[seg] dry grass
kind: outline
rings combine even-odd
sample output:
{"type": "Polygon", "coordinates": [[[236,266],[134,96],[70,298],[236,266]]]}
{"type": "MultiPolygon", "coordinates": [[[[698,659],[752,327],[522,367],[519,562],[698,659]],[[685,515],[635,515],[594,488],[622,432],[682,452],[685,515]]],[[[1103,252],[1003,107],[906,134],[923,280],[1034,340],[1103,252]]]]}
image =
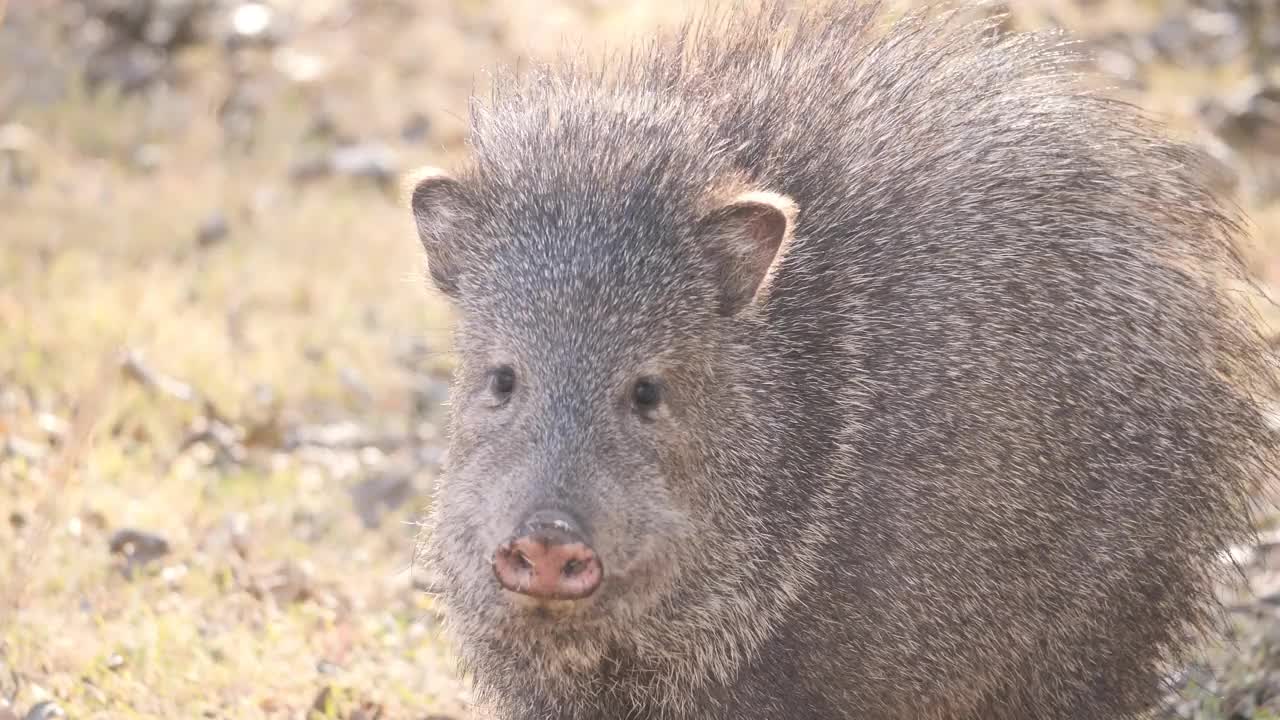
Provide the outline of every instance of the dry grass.
{"type": "Polygon", "coordinates": [[[6,577],[5,660],[25,675],[24,701],[51,692],[77,717],[261,717],[297,714],[327,682],[358,688],[399,718],[411,708],[457,706],[440,651],[430,640],[430,605],[409,586],[407,528],[393,520],[378,534],[362,530],[343,491],[346,480],[317,463],[283,453],[260,468],[225,472],[205,462],[199,447],[180,454],[176,448],[199,409],[129,382],[118,368],[125,349],[140,351],[152,366],[191,382],[231,417],[251,415],[256,387],[270,387],[280,407],[306,414],[311,406],[332,412],[407,417],[410,376],[393,364],[394,340],[419,338],[444,351],[442,310],[424,293],[406,216],[389,197],[361,188],[338,188],[286,196],[250,225],[233,216],[233,234],[220,246],[197,251],[192,238],[197,219],[216,208],[244,208],[282,174],[269,157],[235,168],[197,162],[143,178],[109,160],[85,161],[74,151],[77,113],[110,119],[116,108],[61,108],[68,129],[49,132],[38,162],[44,175],[35,189],[5,207],[7,242],[0,256],[0,352],[5,389],[16,396],[0,420],[16,437],[39,438],[41,412],[74,419],[69,439],[93,429],[89,443],[68,442],[41,463],[10,459],[0,466],[0,505],[34,521],[26,528],[0,527],[0,545],[12,549],[13,572],[6,577]],[[164,565],[130,583],[109,562],[106,537],[119,526],[145,528],[165,536],[174,548],[164,565]],[[249,580],[297,561],[313,566],[316,598],[302,602],[262,602],[244,590],[249,580]],[[247,516],[250,536],[247,559],[211,540],[237,512],[247,516]],[[339,367],[365,377],[372,400],[359,405],[338,380],[339,367]],[[298,539],[300,513],[328,526],[315,541],[298,539]],[[316,670],[322,659],[342,669],[328,677],[316,670]],[[320,359],[306,359],[307,350],[323,350],[320,359]]]}

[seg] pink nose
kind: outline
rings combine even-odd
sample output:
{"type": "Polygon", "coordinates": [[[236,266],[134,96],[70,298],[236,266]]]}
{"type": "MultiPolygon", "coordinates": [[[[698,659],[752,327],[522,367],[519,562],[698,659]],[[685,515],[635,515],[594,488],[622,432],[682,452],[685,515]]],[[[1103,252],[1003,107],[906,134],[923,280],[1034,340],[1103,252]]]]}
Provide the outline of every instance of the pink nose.
{"type": "Polygon", "coordinates": [[[539,514],[527,523],[523,532],[499,546],[493,560],[495,576],[504,589],[541,600],[574,600],[586,598],[594,592],[601,583],[603,572],[602,563],[582,537],[575,524],[563,514],[539,514]]]}

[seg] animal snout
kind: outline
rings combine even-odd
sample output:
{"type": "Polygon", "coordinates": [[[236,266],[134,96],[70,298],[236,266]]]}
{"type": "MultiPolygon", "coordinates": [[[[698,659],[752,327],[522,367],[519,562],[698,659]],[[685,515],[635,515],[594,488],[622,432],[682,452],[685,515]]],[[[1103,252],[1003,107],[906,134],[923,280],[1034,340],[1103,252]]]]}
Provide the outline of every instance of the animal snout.
{"type": "Polygon", "coordinates": [[[567,515],[557,512],[539,512],[530,517],[513,537],[500,545],[494,555],[493,566],[499,584],[507,590],[541,600],[575,600],[585,598],[592,594],[600,584],[603,576],[603,566],[598,556],[586,540],[579,526],[567,515]]]}

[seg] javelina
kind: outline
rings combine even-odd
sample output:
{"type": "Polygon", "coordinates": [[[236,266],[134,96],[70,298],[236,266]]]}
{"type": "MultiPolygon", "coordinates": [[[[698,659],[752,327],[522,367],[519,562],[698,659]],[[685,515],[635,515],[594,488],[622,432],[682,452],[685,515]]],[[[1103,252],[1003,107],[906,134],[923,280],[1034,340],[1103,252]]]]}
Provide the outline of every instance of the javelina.
{"type": "Polygon", "coordinates": [[[993,33],[991,22],[917,12],[885,25],[875,5],[830,3],[795,11],[776,1],[712,16],[599,65],[575,57],[526,77],[500,77],[491,102],[472,108],[470,161],[455,174],[428,168],[412,180],[411,203],[432,281],[458,308],[449,464],[426,537],[452,630],[482,706],[509,720],[1094,719],[1132,717],[1158,700],[1162,674],[1213,620],[1221,551],[1250,535],[1256,495],[1278,464],[1260,404],[1275,382],[1251,314],[1227,285],[1244,277],[1239,216],[1204,186],[1201,158],[1124,104],[1085,89],[1061,43],[1046,35],[993,33]]]}

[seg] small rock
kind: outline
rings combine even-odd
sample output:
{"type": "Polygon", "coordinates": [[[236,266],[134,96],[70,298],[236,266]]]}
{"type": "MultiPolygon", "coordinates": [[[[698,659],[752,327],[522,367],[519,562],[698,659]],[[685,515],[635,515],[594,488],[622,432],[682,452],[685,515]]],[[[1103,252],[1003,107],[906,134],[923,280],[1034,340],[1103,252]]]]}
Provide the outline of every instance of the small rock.
{"type": "Polygon", "coordinates": [[[229,233],[229,224],[225,214],[220,211],[214,211],[201,222],[197,230],[197,244],[201,247],[209,247],[225,239],[229,233]]]}
{"type": "Polygon", "coordinates": [[[328,72],[330,65],[328,61],[319,56],[298,51],[292,48],[282,47],[275,51],[273,55],[273,63],[277,70],[294,82],[300,84],[310,84],[322,79],[328,72]]]}
{"type": "Polygon", "coordinates": [[[364,405],[368,405],[372,400],[372,394],[368,386],[364,381],[359,371],[349,367],[343,367],[339,369],[339,381],[351,394],[357,403],[364,405]]]}
{"type": "Polygon", "coordinates": [[[166,584],[172,588],[178,587],[189,572],[186,564],[178,564],[165,567],[161,572],[161,578],[166,584]]]}
{"type": "Polygon", "coordinates": [[[231,47],[240,47],[248,45],[274,45],[279,39],[277,16],[270,6],[260,2],[243,2],[233,9],[230,17],[231,35],[227,39],[231,47]]]}
{"type": "Polygon", "coordinates": [[[17,123],[7,123],[0,126],[0,152],[25,153],[29,152],[36,142],[36,134],[25,126],[17,123]]]}
{"type": "Polygon", "coordinates": [[[1100,70],[1131,86],[1136,86],[1140,77],[1140,66],[1134,58],[1122,51],[1109,49],[1101,49],[1096,54],[1096,64],[1100,70]]]}
{"type": "Polygon", "coordinates": [[[398,161],[394,152],[390,147],[379,143],[363,143],[338,147],[330,154],[329,163],[332,172],[351,177],[371,180],[380,184],[389,184],[396,179],[399,168],[398,161]]]}
{"type": "Polygon", "coordinates": [[[376,529],[381,523],[382,518],[386,513],[394,510],[403,504],[412,494],[413,487],[409,475],[402,473],[383,473],[366,479],[350,490],[353,503],[366,529],[376,529]]]}
{"type": "Polygon", "coordinates": [[[56,440],[62,439],[67,433],[69,429],[69,423],[61,418],[50,413],[39,413],[36,418],[37,425],[46,435],[49,439],[56,440]]]}
{"type": "Polygon", "coordinates": [[[118,88],[123,94],[132,95],[168,79],[172,73],[172,68],[166,61],[162,50],[143,44],[130,44],[122,47],[110,46],[96,53],[87,64],[84,79],[90,90],[97,90],[106,87],[118,88]]]}
{"type": "Polygon", "coordinates": [[[1240,20],[1233,14],[1229,12],[1198,9],[1189,13],[1189,26],[1198,34],[1210,37],[1226,37],[1240,34],[1240,20]]]}
{"type": "Polygon", "coordinates": [[[296,161],[291,165],[289,172],[291,180],[297,183],[304,183],[327,176],[331,171],[328,156],[320,154],[313,154],[296,161]]]}
{"type": "Polygon", "coordinates": [[[144,39],[148,44],[163,47],[170,46],[177,36],[179,28],[175,22],[168,18],[160,18],[148,23],[144,33],[144,39]]]}
{"type": "Polygon", "coordinates": [[[1191,28],[1185,18],[1177,17],[1168,17],[1160,22],[1151,32],[1148,37],[1151,44],[1160,57],[1167,60],[1175,60],[1184,57],[1193,40],[1191,28]]]}
{"type": "Polygon", "coordinates": [[[248,451],[241,441],[240,429],[221,419],[221,415],[216,410],[195,418],[192,422],[188,433],[179,446],[179,452],[190,452],[197,461],[206,464],[216,464],[224,467],[239,465],[245,461],[248,451]]]}
{"type": "Polygon", "coordinates": [[[22,530],[28,523],[26,516],[19,511],[14,510],[9,514],[8,519],[10,525],[15,531],[22,530]]]}
{"type": "Polygon", "coordinates": [[[53,720],[67,717],[65,713],[59,705],[52,701],[42,701],[31,707],[24,717],[24,720],[53,720]]]}
{"type": "Polygon", "coordinates": [[[413,112],[406,119],[401,130],[401,137],[405,142],[412,143],[417,143],[425,141],[429,136],[431,128],[431,123],[428,117],[419,112],[413,112]]]}
{"type": "Polygon", "coordinates": [[[24,439],[16,435],[10,434],[0,449],[4,450],[6,454],[24,459],[29,462],[35,462],[44,458],[47,453],[47,449],[44,445],[24,439]]]}
{"type": "Polygon", "coordinates": [[[96,20],[101,21],[110,31],[97,40],[99,44],[113,42],[117,45],[143,45],[166,51],[173,51],[192,44],[198,40],[197,24],[210,5],[209,0],[112,0],[107,2],[87,3],[96,20]]]}
{"type": "Polygon", "coordinates": [[[113,653],[107,658],[106,665],[109,670],[117,671],[125,665],[125,660],[123,656],[117,653],[113,653]]]}
{"type": "Polygon", "coordinates": [[[157,534],[129,528],[116,531],[109,539],[109,549],[112,554],[121,555],[126,558],[125,577],[131,577],[133,569],[159,558],[169,553],[170,547],[166,539],[157,534]]]}
{"type": "Polygon", "coordinates": [[[279,413],[281,401],[276,391],[270,384],[260,382],[253,385],[251,397],[255,414],[275,415],[279,413]]]}
{"type": "Polygon", "coordinates": [[[313,446],[334,449],[356,450],[373,445],[379,445],[387,440],[375,435],[362,425],[351,421],[342,421],[324,425],[304,426],[292,428],[285,447],[292,449],[302,446],[313,446]]]}
{"type": "Polygon", "coordinates": [[[153,172],[165,163],[165,152],[161,147],[154,144],[141,144],[134,148],[130,156],[130,162],[137,169],[145,173],[153,172]]]}
{"type": "Polygon", "coordinates": [[[121,369],[126,377],[143,385],[185,402],[193,402],[199,399],[198,393],[188,384],[157,372],[150,367],[139,352],[131,350],[126,352],[121,364],[121,369]]]}
{"type": "Polygon", "coordinates": [[[232,513],[227,519],[225,526],[230,545],[235,552],[242,558],[247,558],[252,545],[250,518],[245,512],[232,513]]]}
{"type": "Polygon", "coordinates": [[[252,584],[249,591],[260,599],[269,594],[282,604],[291,604],[304,601],[314,596],[313,570],[309,564],[290,561],[286,561],[276,569],[252,584]]]}

